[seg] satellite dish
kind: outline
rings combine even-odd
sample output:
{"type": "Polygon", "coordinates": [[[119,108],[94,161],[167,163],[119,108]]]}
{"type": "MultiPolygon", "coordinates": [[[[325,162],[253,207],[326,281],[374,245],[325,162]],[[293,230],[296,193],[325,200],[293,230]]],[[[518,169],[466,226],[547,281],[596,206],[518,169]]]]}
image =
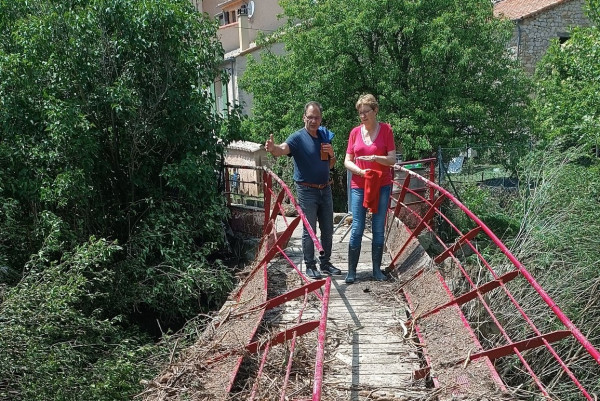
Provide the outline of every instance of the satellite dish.
{"type": "Polygon", "coordinates": [[[248,18],[252,18],[254,14],[255,10],[255,6],[254,1],[250,1],[248,4],[247,8],[248,10],[248,18]]]}

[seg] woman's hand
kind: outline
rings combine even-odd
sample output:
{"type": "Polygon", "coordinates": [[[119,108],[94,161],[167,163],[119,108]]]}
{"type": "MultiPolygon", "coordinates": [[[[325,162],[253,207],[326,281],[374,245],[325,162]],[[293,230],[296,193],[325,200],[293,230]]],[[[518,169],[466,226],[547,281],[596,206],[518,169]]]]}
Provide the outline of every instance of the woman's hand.
{"type": "Polygon", "coordinates": [[[387,155],[373,155],[357,156],[354,160],[360,160],[374,162],[378,163],[384,166],[393,166],[396,162],[396,155],[395,150],[391,150],[387,155]]]}

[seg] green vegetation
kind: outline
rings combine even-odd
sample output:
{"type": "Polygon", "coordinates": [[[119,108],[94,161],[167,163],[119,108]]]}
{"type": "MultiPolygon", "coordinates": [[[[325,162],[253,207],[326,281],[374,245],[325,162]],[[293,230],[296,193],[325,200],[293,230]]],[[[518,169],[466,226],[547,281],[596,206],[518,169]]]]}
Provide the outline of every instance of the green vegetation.
{"type": "MultiPolygon", "coordinates": [[[[562,46],[556,42],[549,50],[536,71],[536,95],[534,107],[536,116],[535,131],[536,136],[545,143],[560,142],[563,149],[580,146],[587,146],[590,152],[595,151],[596,156],[600,155],[598,148],[600,144],[600,100],[598,96],[600,92],[600,62],[600,32],[597,27],[574,29],[571,38],[562,46]]],[[[591,2],[597,11],[599,2],[591,2]]]]}
{"type": "MultiPolygon", "coordinates": [[[[515,238],[514,247],[516,256],[524,261],[542,285],[596,348],[600,347],[600,332],[597,325],[600,299],[598,295],[600,250],[598,238],[600,211],[598,204],[600,197],[600,167],[598,148],[600,136],[600,104],[598,99],[600,66],[600,32],[597,26],[600,22],[600,2],[593,0],[588,2],[588,14],[596,26],[575,29],[569,41],[562,45],[555,41],[538,67],[536,74],[536,93],[533,108],[536,120],[534,133],[539,140],[538,148],[522,162],[522,181],[530,184],[524,197],[521,230],[515,238]]],[[[579,360],[572,367],[580,379],[593,394],[600,392],[600,366],[577,354],[567,343],[556,347],[571,361],[579,360]]],[[[556,398],[567,400],[581,399],[579,395],[565,389],[558,378],[547,382],[556,398]]],[[[532,314],[542,321],[549,321],[547,309],[531,304],[532,314]]],[[[538,360],[535,366],[551,378],[544,360],[538,360]]]]}
{"type": "Polygon", "coordinates": [[[324,106],[324,124],[337,134],[334,146],[337,154],[345,154],[346,139],[351,128],[359,123],[354,106],[359,95],[368,91],[376,95],[380,103],[380,120],[392,123],[398,146],[403,146],[405,160],[428,156],[439,147],[508,143],[524,144],[529,132],[527,109],[529,85],[517,63],[508,56],[505,46],[512,32],[511,23],[492,18],[492,3],[478,0],[457,1],[445,0],[409,1],[333,0],[316,2],[312,0],[282,0],[281,4],[289,21],[275,37],[285,43],[286,55],[265,52],[259,62],[251,60],[240,85],[254,94],[253,117],[243,126],[257,142],[265,142],[264,132],[273,132],[278,142],[302,125],[301,117],[304,103],[309,100],[319,100],[324,106]]]}
{"type": "MultiPolygon", "coordinates": [[[[302,126],[303,105],[309,100],[318,100],[324,107],[323,124],[337,134],[332,144],[338,157],[338,168],[334,175],[334,206],[337,211],[346,211],[345,185],[346,173],[343,164],[348,133],[359,122],[354,105],[360,94],[370,92],[378,98],[380,105],[379,120],[391,123],[394,130],[397,148],[405,160],[430,157],[439,147],[456,147],[504,144],[525,150],[529,133],[528,109],[530,85],[517,63],[509,57],[505,45],[512,32],[512,24],[492,18],[492,3],[479,0],[458,1],[452,0],[403,1],[339,0],[318,1],[308,0],[282,0],[281,4],[288,22],[274,37],[285,44],[286,55],[279,55],[268,51],[269,39],[265,40],[267,46],[259,61],[251,60],[239,85],[253,94],[253,117],[243,122],[244,134],[256,142],[264,143],[267,133],[273,133],[277,142],[284,141],[289,134],[302,126]]],[[[287,180],[292,166],[287,158],[280,158],[273,169],[287,180]]],[[[500,162],[507,161],[498,154],[500,162]]]]}
{"type": "MultiPolygon", "coordinates": [[[[0,400],[129,400],[174,352],[169,330],[187,324],[177,339],[179,348],[194,340],[203,323],[197,316],[217,307],[232,287],[232,274],[218,258],[224,244],[223,218],[227,213],[216,175],[225,146],[245,132],[248,139],[264,142],[266,132],[274,132],[279,142],[300,125],[303,104],[311,98],[324,103],[326,125],[336,133],[336,154],[344,154],[346,133],[358,122],[353,106],[359,93],[372,92],[380,99],[382,120],[391,122],[408,159],[428,155],[439,146],[447,147],[508,145],[512,149],[528,149],[530,136],[537,141],[534,150],[515,168],[521,150],[491,158],[509,160],[521,182],[521,195],[502,198],[471,185],[462,192],[464,202],[506,242],[593,344],[600,344],[598,328],[598,237],[600,172],[598,163],[600,68],[598,27],[577,29],[565,46],[555,43],[539,66],[533,88],[503,48],[511,32],[510,24],[492,19],[490,2],[476,0],[454,1],[281,0],[290,22],[279,34],[289,52],[284,56],[266,53],[260,62],[250,62],[242,85],[254,95],[254,117],[242,123],[236,111],[223,118],[215,115],[207,89],[219,72],[223,54],[216,37],[217,24],[194,12],[188,0],[0,0],[0,400]]],[[[593,391],[600,392],[599,371],[591,369],[576,372],[593,391]]],[[[564,393],[554,371],[545,373],[551,391],[563,400],[578,396],[564,393]]],[[[589,15],[600,23],[600,0],[589,0],[589,15]]],[[[532,303],[530,312],[543,322],[545,309],[532,303]]],[[[514,370],[514,383],[521,383],[524,377],[514,370]]],[[[500,367],[510,373],[510,362],[500,367]]],[[[342,186],[343,170],[336,177],[342,186]]]]}
{"type": "MultiPolygon", "coordinates": [[[[590,165],[580,163],[581,159],[588,155],[588,146],[564,150],[561,144],[541,148],[528,155],[521,163],[521,197],[512,198],[508,205],[499,208],[498,202],[488,202],[487,211],[480,215],[510,248],[512,252],[578,328],[597,348],[600,344],[600,332],[597,327],[600,279],[599,272],[600,250],[597,233],[600,219],[598,204],[600,197],[600,164],[597,160],[590,165]],[[513,230],[502,232],[502,221],[519,223],[512,226],[513,230]]],[[[565,328],[556,319],[548,306],[523,279],[509,284],[517,299],[524,300],[520,304],[543,333],[565,328]]],[[[583,385],[591,392],[599,392],[600,384],[597,380],[600,374],[600,366],[588,356],[583,355],[579,346],[573,346],[574,339],[553,344],[554,348],[569,365],[583,385]]],[[[534,351],[527,358],[533,369],[543,380],[553,398],[564,400],[581,400],[581,395],[571,386],[564,385],[569,380],[556,372],[556,365],[548,361],[549,353],[540,353],[536,359],[534,351]]],[[[525,383],[521,390],[531,390],[537,393],[537,389],[519,363],[511,364],[511,358],[503,358],[496,363],[497,368],[509,385],[518,386],[525,383]]],[[[517,337],[528,331],[523,328],[513,306],[502,296],[503,303],[491,298],[492,309],[500,316],[504,326],[512,335],[517,337]]],[[[473,196],[465,202],[470,206],[474,202],[473,210],[478,208],[478,197],[473,196]]]]}
{"type": "MultiPolygon", "coordinates": [[[[519,221],[519,231],[503,238],[512,251],[580,330],[597,349],[600,345],[600,334],[597,323],[599,318],[600,252],[598,233],[600,218],[600,165],[598,150],[600,135],[600,111],[598,77],[600,73],[600,33],[597,27],[575,29],[570,39],[562,46],[557,42],[553,43],[536,71],[536,88],[532,108],[535,119],[533,132],[537,141],[534,149],[519,163],[520,197],[503,204],[478,191],[465,191],[464,202],[499,234],[498,220],[489,220],[490,215],[495,215],[501,221],[519,221]]],[[[555,348],[589,391],[596,394],[600,391],[600,368],[596,362],[582,355],[568,342],[555,343],[555,348]]],[[[531,363],[533,370],[539,373],[553,398],[564,400],[580,400],[581,395],[563,382],[564,375],[557,375],[546,354],[531,363]]],[[[555,330],[562,327],[556,324],[546,304],[531,294],[532,290],[527,285],[513,290],[522,298],[539,301],[522,304],[540,327],[546,330],[555,330]]],[[[509,360],[503,360],[496,365],[510,385],[518,385],[528,382],[529,378],[518,366],[509,360]]],[[[511,327],[515,309],[509,305],[496,305],[492,307],[505,318],[505,326],[511,327]]],[[[590,16],[595,24],[600,23],[600,2],[594,0],[588,2],[590,16]]]]}
{"type": "Polygon", "coordinates": [[[223,54],[216,36],[217,24],[195,12],[188,0],[97,0],[47,1],[1,0],[0,5],[0,260],[0,400],[105,400],[128,399],[142,388],[139,381],[157,368],[147,361],[150,354],[162,355],[162,348],[151,346],[156,337],[199,314],[216,308],[231,289],[232,273],[216,258],[224,239],[223,218],[227,212],[214,175],[226,145],[238,135],[239,120],[234,113],[225,120],[215,116],[207,89],[219,72],[223,54]]]}

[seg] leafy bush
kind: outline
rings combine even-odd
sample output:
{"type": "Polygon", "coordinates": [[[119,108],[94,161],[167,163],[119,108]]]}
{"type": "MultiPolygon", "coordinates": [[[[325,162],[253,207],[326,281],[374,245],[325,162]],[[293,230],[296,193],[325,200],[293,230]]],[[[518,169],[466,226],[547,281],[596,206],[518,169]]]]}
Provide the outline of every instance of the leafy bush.
{"type": "MultiPolygon", "coordinates": [[[[102,306],[111,302],[105,288],[112,282],[114,274],[110,267],[113,255],[121,248],[102,240],[93,240],[69,252],[63,252],[61,262],[47,263],[45,248],[29,261],[25,275],[19,285],[9,290],[0,308],[0,374],[0,398],[7,400],[109,400],[122,399],[138,390],[138,382],[145,370],[142,362],[150,350],[147,337],[140,332],[122,326],[122,316],[109,316],[102,306]]],[[[49,243],[61,235],[55,230],[49,237],[49,243]]]]}
{"type": "Polygon", "coordinates": [[[0,151],[0,347],[0,398],[19,400],[105,400],[128,399],[139,390],[139,379],[154,367],[143,362],[154,349],[152,337],[179,327],[187,318],[217,306],[232,287],[232,274],[215,256],[224,241],[223,220],[228,216],[216,173],[226,145],[240,136],[237,109],[224,116],[215,115],[208,88],[219,74],[224,52],[216,36],[217,22],[195,11],[188,0],[120,0],[26,1],[0,1],[0,128],[2,135],[0,151]]]}

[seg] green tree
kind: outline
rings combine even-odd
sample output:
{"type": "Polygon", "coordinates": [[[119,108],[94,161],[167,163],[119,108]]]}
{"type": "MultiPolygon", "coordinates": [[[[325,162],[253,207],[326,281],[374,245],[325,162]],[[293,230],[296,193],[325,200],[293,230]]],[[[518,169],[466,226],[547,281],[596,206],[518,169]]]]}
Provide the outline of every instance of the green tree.
{"type": "Polygon", "coordinates": [[[336,146],[338,154],[345,154],[345,136],[358,121],[353,107],[358,96],[366,91],[375,94],[380,100],[380,119],[392,123],[399,144],[403,145],[406,159],[427,155],[438,146],[462,146],[466,144],[523,142],[529,130],[527,111],[529,85],[518,65],[510,58],[505,46],[511,34],[511,23],[493,18],[491,2],[483,0],[374,1],[362,0],[284,0],[280,3],[289,22],[276,34],[266,40],[283,42],[286,53],[265,52],[259,61],[251,61],[240,85],[254,95],[253,116],[244,126],[258,142],[264,142],[264,132],[274,132],[277,140],[282,140],[301,124],[302,105],[308,100],[318,100],[325,106],[324,123],[341,137],[336,146]]]}
{"type": "MultiPolygon", "coordinates": [[[[562,143],[563,148],[584,146],[590,149],[595,148],[597,157],[600,144],[600,82],[600,31],[598,25],[586,28],[575,28],[569,40],[562,45],[554,41],[536,69],[536,96],[534,100],[536,137],[546,143],[558,141],[562,143]]],[[[588,5],[588,14],[595,24],[600,23],[600,2],[591,0],[588,5]]]]}
{"type": "Polygon", "coordinates": [[[107,399],[128,398],[140,384],[131,368],[151,326],[158,332],[214,307],[229,292],[233,277],[216,256],[224,238],[223,217],[228,213],[216,181],[225,145],[239,136],[237,110],[224,118],[213,113],[213,102],[208,87],[219,73],[224,51],[216,37],[217,22],[195,12],[188,0],[84,0],[54,1],[0,0],[0,245],[0,349],[15,346],[31,326],[41,326],[27,334],[27,348],[0,361],[0,399],[107,399]],[[123,344],[111,352],[111,344],[123,344]]]}

